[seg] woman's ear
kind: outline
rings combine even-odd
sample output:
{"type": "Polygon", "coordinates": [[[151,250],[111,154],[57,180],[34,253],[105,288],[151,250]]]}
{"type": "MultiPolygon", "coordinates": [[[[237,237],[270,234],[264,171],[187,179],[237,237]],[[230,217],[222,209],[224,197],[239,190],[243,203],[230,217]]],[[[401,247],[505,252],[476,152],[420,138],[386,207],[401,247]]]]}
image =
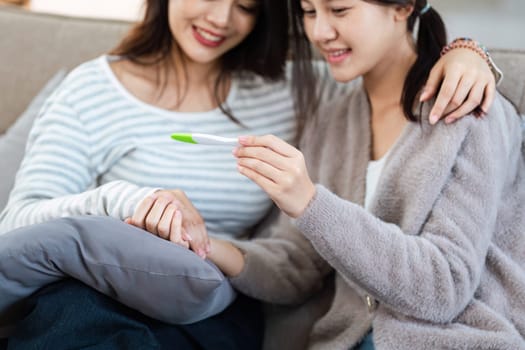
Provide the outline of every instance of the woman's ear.
{"type": "Polygon", "coordinates": [[[399,5],[395,7],[395,20],[398,21],[407,21],[414,11],[414,5],[410,4],[408,5],[399,5]]]}

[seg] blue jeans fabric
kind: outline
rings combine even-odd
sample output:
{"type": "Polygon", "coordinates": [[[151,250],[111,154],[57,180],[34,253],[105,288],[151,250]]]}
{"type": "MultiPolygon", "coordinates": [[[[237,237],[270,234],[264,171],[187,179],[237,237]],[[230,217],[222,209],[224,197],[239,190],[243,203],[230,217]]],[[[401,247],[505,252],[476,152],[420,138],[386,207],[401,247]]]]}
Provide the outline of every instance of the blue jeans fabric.
{"type": "Polygon", "coordinates": [[[372,331],[370,331],[357,346],[354,347],[353,350],[375,350],[375,347],[373,341],[373,335],[372,331]]]}
{"type": "Polygon", "coordinates": [[[59,350],[64,349],[84,349],[97,350],[132,349],[261,349],[264,327],[262,311],[259,302],[242,295],[238,296],[237,300],[223,312],[210,318],[188,325],[170,325],[147,317],[123,305],[75,280],[66,280],[45,288],[28,300],[32,310],[17,326],[15,334],[9,338],[6,349],[26,350],[49,349],[59,350]]]}

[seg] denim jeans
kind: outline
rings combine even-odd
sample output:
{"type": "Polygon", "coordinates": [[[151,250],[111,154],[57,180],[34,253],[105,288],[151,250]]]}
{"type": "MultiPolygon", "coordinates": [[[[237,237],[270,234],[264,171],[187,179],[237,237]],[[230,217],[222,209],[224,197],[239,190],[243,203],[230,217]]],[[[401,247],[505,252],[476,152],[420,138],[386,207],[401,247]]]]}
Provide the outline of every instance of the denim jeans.
{"type": "Polygon", "coordinates": [[[362,340],[359,344],[354,347],[353,350],[375,350],[375,347],[373,341],[373,334],[371,330],[362,340]]]}
{"type": "Polygon", "coordinates": [[[135,349],[260,349],[262,345],[264,326],[261,305],[254,300],[240,294],[236,301],[222,313],[202,321],[187,325],[171,325],[154,320],[126,307],[106,296],[75,280],[67,280],[45,288],[28,300],[32,311],[18,324],[14,335],[9,338],[6,349],[24,350],[29,349],[88,349],[92,350],[135,349]]]}

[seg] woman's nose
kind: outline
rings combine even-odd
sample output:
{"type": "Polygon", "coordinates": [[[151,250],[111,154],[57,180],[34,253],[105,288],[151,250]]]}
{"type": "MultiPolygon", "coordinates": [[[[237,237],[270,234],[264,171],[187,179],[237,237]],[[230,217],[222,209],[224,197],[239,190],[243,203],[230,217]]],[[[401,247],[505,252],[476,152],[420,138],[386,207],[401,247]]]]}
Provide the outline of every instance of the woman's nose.
{"type": "Polygon", "coordinates": [[[233,8],[233,4],[229,1],[218,1],[215,6],[213,6],[211,10],[207,16],[207,20],[211,22],[214,25],[219,28],[223,28],[227,27],[230,21],[231,13],[233,8]]]}
{"type": "Polygon", "coordinates": [[[336,38],[337,34],[335,29],[326,16],[322,15],[318,15],[315,19],[312,35],[312,39],[318,42],[324,42],[332,40],[336,38]]]}

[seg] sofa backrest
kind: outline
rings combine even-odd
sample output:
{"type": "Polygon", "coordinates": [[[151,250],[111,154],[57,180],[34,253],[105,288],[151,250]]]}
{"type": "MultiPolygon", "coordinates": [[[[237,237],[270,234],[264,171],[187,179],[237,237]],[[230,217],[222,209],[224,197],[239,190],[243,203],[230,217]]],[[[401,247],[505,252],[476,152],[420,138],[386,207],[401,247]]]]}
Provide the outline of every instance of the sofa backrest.
{"type": "Polygon", "coordinates": [[[38,13],[22,10],[12,6],[0,6],[0,135],[22,113],[31,100],[44,85],[47,80],[62,68],[71,68],[83,62],[106,52],[115,46],[130,27],[130,23],[111,20],[98,20],[67,17],[38,13]]]}
{"type": "Polygon", "coordinates": [[[504,80],[498,88],[500,92],[501,92],[517,106],[521,114],[525,115],[525,50],[521,51],[511,50],[494,50],[491,54],[497,64],[504,71],[504,80]]]}

